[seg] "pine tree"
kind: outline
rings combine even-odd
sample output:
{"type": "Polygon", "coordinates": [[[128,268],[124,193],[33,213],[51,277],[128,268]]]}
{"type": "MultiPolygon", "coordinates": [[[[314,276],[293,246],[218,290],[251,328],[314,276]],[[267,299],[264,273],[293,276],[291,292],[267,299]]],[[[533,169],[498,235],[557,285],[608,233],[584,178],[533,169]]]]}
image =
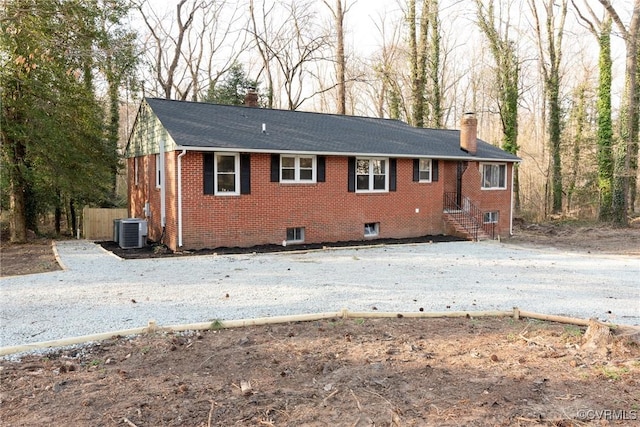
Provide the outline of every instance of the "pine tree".
{"type": "Polygon", "coordinates": [[[234,63],[230,69],[226,77],[220,85],[211,85],[203,101],[206,102],[229,105],[243,105],[245,96],[248,91],[257,89],[258,84],[256,80],[252,80],[247,77],[242,65],[238,63],[234,63]]]}

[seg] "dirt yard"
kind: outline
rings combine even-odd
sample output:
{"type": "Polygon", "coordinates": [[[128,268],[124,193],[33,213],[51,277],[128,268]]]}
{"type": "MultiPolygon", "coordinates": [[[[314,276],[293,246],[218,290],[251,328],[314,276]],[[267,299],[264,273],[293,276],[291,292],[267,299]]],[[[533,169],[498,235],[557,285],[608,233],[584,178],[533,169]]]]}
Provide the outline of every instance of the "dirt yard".
{"type": "Polygon", "coordinates": [[[519,222],[514,225],[514,236],[503,242],[510,244],[551,248],[566,251],[574,251],[592,253],[636,256],[640,256],[640,217],[630,223],[630,228],[615,228],[608,226],[597,225],[547,224],[527,224],[519,222]]]}
{"type": "MultiPolygon", "coordinates": [[[[2,426],[63,425],[86,426],[399,426],[528,426],[639,425],[640,416],[640,346],[628,337],[614,336],[604,343],[584,339],[585,328],[527,319],[493,318],[418,319],[337,319],[225,330],[215,321],[210,330],[185,334],[163,333],[134,337],[119,337],[90,346],[55,351],[45,356],[27,356],[18,361],[0,360],[0,418],[2,426]]],[[[626,230],[551,225],[519,226],[517,235],[508,244],[541,246],[567,250],[640,256],[640,224],[626,230]]],[[[2,245],[2,275],[25,274],[57,269],[49,240],[22,246],[2,245]]]]}

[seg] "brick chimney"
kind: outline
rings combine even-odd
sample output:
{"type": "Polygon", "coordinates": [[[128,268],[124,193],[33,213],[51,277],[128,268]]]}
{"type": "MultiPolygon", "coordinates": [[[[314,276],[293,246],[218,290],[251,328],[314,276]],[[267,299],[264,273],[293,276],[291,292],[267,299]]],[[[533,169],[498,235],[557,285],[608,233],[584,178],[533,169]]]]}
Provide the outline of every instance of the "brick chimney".
{"type": "Polygon", "coordinates": [[[477,151],[477,120],[474,113],[470,112],[464,114],[461,120],[460,129],[460,145],[461,149],[472,155],[475,155],[477,151]]]}
{"type": "Polygon", "coordinates": [[[258,95],[254,88],[250,88],[245,96],[244,100],[244,104],[245,106],[254,107],[258,107],[258,95]]]}

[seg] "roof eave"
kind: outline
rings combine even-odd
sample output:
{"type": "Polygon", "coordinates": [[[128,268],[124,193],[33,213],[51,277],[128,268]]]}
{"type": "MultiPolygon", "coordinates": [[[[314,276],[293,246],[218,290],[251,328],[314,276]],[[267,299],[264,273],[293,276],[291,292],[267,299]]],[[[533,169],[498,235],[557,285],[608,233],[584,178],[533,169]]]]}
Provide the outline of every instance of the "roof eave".
{"type": "Polygon", "coordinates": [[[435,158],[445,160],[461,160],[470,161],[493,162],[519,163],[523,160],[519,158],[507,158],[481,157],[469,155],[451,156],[433,156],[422,154],[399,154],[383,153],[361,152],[340,152],[318,151],[290,150],[277,150],[225,147],[207,147],[185,146],[177,146],[175,150],[182,151],[180,150],[207,152],[232,152],[272,154],[280,154],[289,152],[299,155],[347,156],[387,157],[400,158],[435,158]]]}

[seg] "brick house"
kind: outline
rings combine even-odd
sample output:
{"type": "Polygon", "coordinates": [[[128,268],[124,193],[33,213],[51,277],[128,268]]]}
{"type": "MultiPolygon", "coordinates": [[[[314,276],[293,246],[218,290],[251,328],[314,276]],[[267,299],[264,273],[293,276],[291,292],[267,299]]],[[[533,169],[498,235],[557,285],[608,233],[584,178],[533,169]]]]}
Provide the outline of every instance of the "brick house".
{"type": "Polygon", "coordinates": [[[124,154],[127,159],[129,211],[131,217],[148,219],[148,239],[166,244],[171,250],[195,249],[275,244],[318,243],[383,238],[403,238],[430,235],[453,234],[474,238],[487,238],[510,235],[512,223],[512,173],[517,157],[476,138],[477,121],[471,113],[461,120],[461,131],[415,128],[396,120],[326,114],[146,98],[141,105],[124,154]]]}

